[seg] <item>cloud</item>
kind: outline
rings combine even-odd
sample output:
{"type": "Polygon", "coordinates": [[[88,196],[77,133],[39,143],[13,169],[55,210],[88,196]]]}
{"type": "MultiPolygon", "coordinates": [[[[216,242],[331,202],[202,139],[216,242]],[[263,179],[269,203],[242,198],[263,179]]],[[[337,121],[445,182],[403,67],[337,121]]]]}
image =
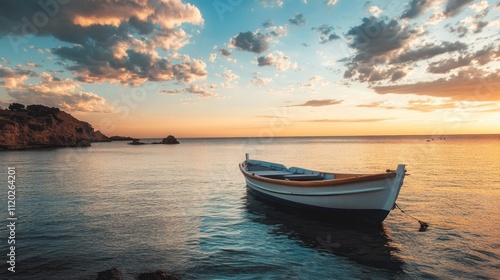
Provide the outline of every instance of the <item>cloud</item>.
{"type": "Polygon", "coordinates": [[[284,0],[260,0],[264,7],[276,7],[274,6],[282,7],[284,3],[284,0]]]}
{"type": "Polygon", "coordinates": [[[175,95],[181,93],[189,93],[197,95],[202,98],[214,97],[218,96],[217,94],[211,91],[212,90],[216,90],[217,86],[213,84],[203,85],[199,85],[191,84],[190,86],[180,89],[169,89],[171,90],[164,89],[160,89],[157,93],[168,95],[175,95]]]}
{"type": "MultiPolygon", "coordinates": [[[[185,89],[186,92],[198,95],[200,97],[214,97],[218,95],[214,93],[209,91],[204,87],[197,85],[192,84],[191,86],[185,89]]],[[[210,88],[214,89],[217,87],[211,86],[209,86],[210,88]]]]}
{"type": "Polygon", "coordinates": [[[258,87],[263,87],[267,85],[272,82],[272,79],[270,78],[262,78],[254,76],[251,81],[251,85],[252,84],[258,87]]]}
{"type": "Polygon", "coordinates": [[[261,25],[265,28],[268,28],[274,26],[274,22],[272,20],[268,20],[266,21],[261,25]]]}
{"type": "Polygon", "coordinates": [[[324,4],[329,5],[334,5],[339,1],[337,0],[328,0],[324,2],[326,3],[324,4]]]}
{"type": "Polygon", "coordinates": [[[374,17],[364,18],[362,24],[352,28],[348,31],[347,35],[350,40],[349,46],[356,51],[352,56],[346,59],[346,70],[343,77],[353,80],[372,83],[389,79],[393,82],[404,77],[408,73],[406,62],[428,56],[432,55],[432,49],[413,50],[413,53],[409,55],[403,55],[420,31],[413,29],[409,26],[402,26],[395,19],[390,20],[384,18],[380,20],[374,17]]]}
{"type": "Polygon", "coordinates": [[[224,48],[218,48],[218,50],[221,54],[222,55],[226,57],[229,56],[231,56],[232,52],[231,51],[224,48]]]}
{"type": "MultiPolygon", "coordinates": [[[[474,3],[468,7],[476,12],[474,16],[470,16],[466,17],[453,26],[448,26],[450,33],[456,33],[461,38],[466,36],[470,32],[476,33],[481,33],[486,26],[490,25],[489,21],[483,21],[489,11],[489,5],[487,1],[480,1],[482,2],[474,3]]],[[[494,21],[491,22],[494,26],[494,21]]]]}
{"type": "Polygon", "coordinates": [[[357,107],[374,108],[394,109],[398,108],[396,107],[389,102],[387,101],[376,101],[368,104],[363,104],[355,106],[357,107]]]}
{"type": "Polygon", "coordinates": [[[236,84],[238,79],[241,77],[234,73],[229,69],[225,69],[223,73],[223,74],[216,73],[215,76],[220,77],[222,77],[226,79],[226,81],[227,82],[221,83],[222,87],[227,88],[232,88],[234,83],[235,84],[236,84]]]}
{"type": "Polygon", "coordinates": [[[10,64],[10,61],[4,57],[0,57],[0,60],[5,64],[10,64]]]}
{"type": "Polygon", "coordinates": [[[343,100],[329,99],[325,99],[321,100],[311,100],[304,102],[306,103],[292,105],[286,106],[289,107],[317,107],[326,106],[335,105],[339,104],[343,102],[343,100]]]}
{"type": "Polygon", "coordinates": [[[53,49],[53,53],[65,60],[70,60],[76,63],[68,66],[67,69],[71,70],[78,80],[82,82],[91,83],[109,81],[114,82],[119,82],[123,84],[139,85],[147,81],[162,81],[177,80],[186,82],[190,82],[205,79],[207,75],[206,65],[203,61],[196,59],[188,59],[184,58],[184,61],[175,64],[165,58],[158,57],[154,55],[127,49],[125,57],[115,57],[110,53],[108,49],[83,45],[84,46],[66,47],[61,47],[53,49]]]}
{"type": "Polygon", "coordinates": [[[62,79],[50,74],[43,72],[39,74],[32,71],[17,68],[13,69],[0,66],[0,77],[2,86],[6,89],[7,93],[14,99],[14,102],[25,104],[42,104],[48,106],[57,107],[70,112],[78,111],[108,113],[113,111],[112,107],[106,103],[105,99],[91,92],[86,92],[81,90],[81,86],[72,79],[62,79]],[[37,83],[27,83],[28,78],[41,80],[37,83]]]}
{"type": "Polygon", "coordinates": [[[308,79],[308,82],[304,84],[301,84],[300,87],[308,87],[312,88],[319,84],[322,86],[326,86],[330,83],[321,76],[319,74],[308,79]]]}
{"type": "Polygon", "coordinates": [[[175,95],[180,93],[184,91],[180,89],[168,90],[164,89],[160,89],[158,92],[162,94],[171,95],[175,95]]]}
{"type": "Polygon", "coordinates": [[[453,100],[476,101],[500,101],[500,70],[489,74],[472,68],[472,69],[463,70],[446,78],[441,78],[430,81],[423,81],[411,84],[405,84],[386,86],[376,86],[372,88],[378,93],[383,94],[391,93],[398,94],[411,94],[438,97],[448,97],[453,100]]]}
{"type": "Polygon", "coordinates": [[[471,0],[448,0],[445,7],[444,12],[443,12],[445,16],[450,17],[454,16],[455,15],[460,11],[463,6],[473,1],[471,0]]]}
{"type": "Polygon", "coordinates": [[[495,49],[493,46],[485,47],[485,48],[474,53],[463,55],[457,58],[451,58],[445,59],[438,61],[429,63],[427,71],[431,73],[448,73],[454,69],[471,65],[473,63],[477,63],[477,65],[484,65],[492,61],[496,61],[500,60],[500,47],[495,49]]]}
{"type": "Polygon", "coordinates": [[[298,25],[304,25],[305,23],[305,18],[303,14],[301,13],[297,13],[293,18],[289,19],[289,21],[291,24],[298,25]]]}
{"type": "Polygon", "coordinates": [[[467,45],[463,43],[457,41],[452,43],[448,42],[442,42],[438,45],[434,43],[428,43],[423,46],[419,47],[416,49],[406,51],[400,54],[395,58],[394,58],[392,63],[396,62],[398,63],[411,62],[418,61],[430,58],[442,54],[457,51],[461,51],[467,49],[467,45]]]}
{"type": "Polygon", "coordinates": [[[31,36],[50,36],[70,44],[50,50],[60,58],[74,62],[67,66],[77,77],[80,81],[95,82],[109,81],[135,85],[148,81],[165,81],[179,78],[184,81],[204,78],[205,74],[198,67],[203,65],[198,61],[184,62],[179,65],[160,56],[156,49],[167,51],[179,49],[188,43],[190,36],[181,28],[183,24],[203,25],[204,21],[198,8],[191,4],[186,4],[179,0],[149,1],[145,0],[99,1],[84,0],[80,1],[65,1],[58,6],[57,2],[29,1],[0,1],[0,17],[2,21],[0,28],[0,36],[8,34],[19,42],[26,41],[31,36]],[[51,17],[42,28],[38,28],[31,22],[20,27],[19,18],[38,20],[34,15],[40,14],[42,8],[40,3],[56,3],[55,5],[43,10],[51,17]],[[176,73],[177,69],[185,71],[193,69],[193,73],[176,73]],[[146,66],[156,70],[146,70],[146,66]]]}
{"type": "Polygon", "coordinates": [[[226,69],[225,68],[223,75],[221,76],[225,77],[228,82],[235,80],[240,78],[240,76],[237,76],[239,75],[233,73],[232,70],[226,69]]]}
{"type": "Polygon", "coordinates": [[[382,13],[382,11],[379,7],[375,6],[370,6],[367,10],[372,16],[377,17],[382,13]]]}
{"type": "Polygon", "coordinates": [[[411,39],[415,37],[418,32],[415,30],[407,26],[402,26],[395,20],[387,20],[383,19],[379,20],[373,16],[369,18],[363,18],[363,22],[361,25],[351,28],[346,34],[352,38],[350,45],[350,47],[356,50],[357,54],[354,58],[355,61],[369,61],[372,57],[384,55],[407,46],[411,39]]]}
{"type": "Polygon", "coordinates": [[[287,26],[285,25],[281,26],[272,26],[265,29],[269,31],[270,32],[266,35],[269,36],[269,39],[285,36],[287,35],[287,26]]]}
{"type": "Polygon", "coordinates": [[[257,62],[258,60],[258,66],[273,66],[276,70],[281,71],[285,71],[291,69],[297,69],[297,63],[290,60],[290,58],[280,51],[273,51],[275,52],[269,54],[265,56],[258,57],[257,62]]]}
{"type": "Polygon", "coordinates": [[[380,122],[384,121],[391,120],[390,118],[374,118],[372,119],[323,119],[307,120],[303,122],[307,122],[326,123],[355,123],[359,122],[363,123],[380,122]]]}
{"type": "Polygon", "coordinates": [[[217,54],[213,53],[209,55],[209,61],[213,63],[213,61],[214,63],[217,57],[217,54]]]}
{"type": "Polygon", "coordinates": [[[258,54],[267,51],[269,48],[269,42],[270,37],[269,35],[265,35],[258,31],[253,32],[250,31],[246,32],[241,32],[237,35],[231,38],[229,46],[237,49],[241,51],[245,51],[252,52],[258,54]]]}
{"type": "MultiPolygon", "coordinates": [[[[214,49],[215,50],[228,60],[229,60],[229,58],[232,54],[231,50],[229,50],[224,48],[220,48],[217,46],[215,46],[214,49]]],[[[209,59],[210,62],[214,62],[216,60],[217,56],[217,54],[215,53],[211,53],[209,59]]]]}
{"type": "Polygon", "coordinates": [[[317,27],[313,27],[312,30],[318,31],[320,33],[320,37],[319,41],[321,45],[322,44],[335,40],[340,39],[340,37],[339,36],[335,34],[333,26],[325,24],[324,24],[317,27]]]}
{"type": "Polygon", "coordinates": [[[459,107],[456,102],[454,102],[447,100],[439,100],[429,98],[425,99],[413,99],[408,101],[408,105],[403,109],[412,110],[423,112],[431,112],[439,110],[448,109],[454,109],[459,107]]]}
{"type": "Polygon", "coordinates": [[[483,1],[476,3],[473,4],[468,7],[473,10],[477,13],[480,14],[478,15],[482,17],[486,16],[481,13],[487,12],[487,10],[489,6],[488,1],[484,0],[483,1]]]}
{"type": "Polygon", "coordinates": [[[353,68],[352,72],[346,72],[344,77],[350,78],[352,73],[355,77],[355,79],[361,82],[367,82],[372,83],[390,79],[390,81],[394,81],[398,80],[402,78],[407,75],[407,70],[398,66],[392,67],[388,67],[373,65],[368,64],[370,63],[362,63],[360,64],[356,64],[356,68],[353,68]]]}
{"type": "Polygon", "coordinates": [[[404,11],[400,18],[403,19],[411,19],[415,18],[424,12],[430,5],[432,1],[433,0],[411,0],[409,4],[411,6],[406,10],[404,11]]]}

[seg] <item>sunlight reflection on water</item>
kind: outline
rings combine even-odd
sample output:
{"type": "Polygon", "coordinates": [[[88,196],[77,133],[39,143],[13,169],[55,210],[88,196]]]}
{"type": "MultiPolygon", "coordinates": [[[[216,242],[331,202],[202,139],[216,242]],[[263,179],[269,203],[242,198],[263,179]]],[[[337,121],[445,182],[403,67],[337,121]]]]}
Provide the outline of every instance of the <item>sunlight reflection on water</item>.
{"type": "MultiPolygon", "coordinates": [[[[185,279],[239,278],[297,278],[318,279],[351,277],[376,279],[395,278],[495,278],[500,268],[500,226],[497,221],[500,216],[500,140],[498,136],[451,136],[444,140],[426,141],[427,137],[351,137],[281,138],[261,140],[235,139],[183,139],[180,145],[170,146],[157,145],[129,146],[122,142],[110,143],[96,143],[89,149],[63,149],[1,153],[3,170],[14,165],[18,171],[19,259],[19,279],[67,279],[67,274],[82,279],[95,279],[96,273],[116,266],[121,268],[127,280],[142,272],[160,269],[175,273],[185,279]],[[353,224],[337,224],[277,208],[247,195],[243,179],[237,167],[247,151],[252,152],[251,157],[319,170],[369,173],[394,169],[398,163],[406,163],[409,172],[397,203],[413,216],[430,223],[429,231],[418,233],[418,223],[400,212],[392,211],[382,227],[368,228],[353,224]]],[[[7,276],[5,263],[0,276],[7,276]]],[[[2,227],[1,235],[6,237],[6,230],[2,227]]]]}

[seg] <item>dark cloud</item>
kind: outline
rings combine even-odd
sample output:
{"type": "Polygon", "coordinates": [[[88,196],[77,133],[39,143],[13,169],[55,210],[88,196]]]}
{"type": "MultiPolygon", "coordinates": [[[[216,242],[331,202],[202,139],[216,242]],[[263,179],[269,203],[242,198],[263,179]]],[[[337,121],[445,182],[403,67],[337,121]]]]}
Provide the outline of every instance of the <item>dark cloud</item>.
{"type": "Polygon", "coordinates": [[[394,82],[406,76],[407,72],[403,71],[405,70],[398,69],[394,71],[391,76],[391,82],[394,82]]]}
{"type": "Polygon", "coordinates": [[[149,34],[153,32],[155,28],[155,25],[151,22],[141,20],[134,16],[129,19],[129,24],[134,28],[141,34],[149,34]]]}
{"type": "Polygon", "coordinates": [[[403,19],[407,18],[410,19],[415,18],[425,11],[425,10],[429,5],[431,1],[429,0],[411,0],[409,4],[410,5],[409,9],[404,11],[400,18],[403,19]]]}
{"type": "Polygon", "coordinates": [[[472,57],[468,56],[463,56],[456,59],[451,58],[435,62],[430,63],[427,69],[428,73],[447,73],[454,69],[461,67],[470,65],[472,61],[472,57]]]}
{"type": "Polygon", "coordinates": [[[475,23],[475,28],[474,33],[478,33],[482,32],[483,28],[487,26],[490,23],[486,21],[479,21],[475,23]]]}
{"type": "Polygon", "coordinates": [[[335,40],[340,39],[340,37],[339,36],[335,34],[333,26],[325,24],[324,24],[317,27],[313,27],[312,30],[318,31],[320,33],[320,37],[319,42],[322,44],[335,40]]]}
{"type": "Polygon", "coordinates": [[[293,18],[289,19],[289,21],[291,24],[298,25],[304,25],[305,23],[305,18],[303,14],[301,13],[297,13],[293,18]]]}
{"type": "Polygon", "coordinates": [[[469,29],[464,25],[460,25],[456,27],[450,26],[449,25],[449,30],[451,33],[455,33],[461,38],[465,37],[465,36],[469,31],[469,29]]]}
{"type": "Polygon", "coordinates": [[[262,25],[264,28],[268,28],[274,26],[274,22],[271,20],[267,20],[267,21],[262,24],[262,25]]]}
{"type": "Polygon", "coordinates": [[[159,1],[135,0],[111,1],[43,1],[31,0],[23,1],[7,0],[0,3],[0,36],[8,34],[14,40],[13,48],[19,48],[34,36],[50,36],[74,45],[52,49],[53,53],[63,59],[71,61],[66,67],[78,76],[79,80],[88,82],[99,81],[117,81],[128,84],[140,84],[146,81],[164,81],[172,79],[180,79],[184,81],[205,77],[204,71],[198,68],[204,65],[195,60],[175,62],[162,58],[156,51],[156,47],[165,50],[177,50],[188,43],[189,36],[181,27],[182,23],[204,24],[199,9],[190,4],[184,4],[181,0],[159,1]],[[177,73],[177,69],[185,73],[177,73]]]}
{"type": "Polygon", "coordinates": [[[262,57],[258,57],[258,66],[268,66],[273,65],[274,61],[273,57],[271,56],[260,56],[262,57]]]}
{"type": "Polygon", "coordinates": [[[321,100],[310,100],[300,104],[286,106],[289,107],[317,107],[335,105],[340,104],[344,101],[343,100],[329,99],[325,99],[321,100]]]}
{"type": "Polygon", "coordinates": [[[467,49],[467,45],[463,43],[457,41],[452,43],[450,42],[442,42],[438,45],[434,43],[429,43],[425,45],[414,50],[410,50],[403,53],[398,56],[394,59],[392,63],[396,62],[400,63],[409,62],[419,61],[425,59],[431,58],[438,55],[451,52],[457,51],[461,51],[467,49]]]}
{"type": "Polygon", "coordinates": [[[431,73],[447,73],[454,69],[462,67],[471,65],[471,63],[475,62],[479,65],[484,65],[492,61],[496,61],[500,60],[500,47],[495,48],[492,46],[490,46],[471,54],[463,55],[457,58],[451,58],[445,59],[435,62],[429,63],[427,71],[431,73]]]}
{"type": "Polygon", "coordinates": [[[356,52],[353,55],[345,60],[346,69],[344,77],[349,79],[372,83],[388,80],[394,82],[406,76],[408,70],[405,70],[407,62],[415,61],[430,55],[431,49],[414,50],[413,52],[407,51],[405,55],[398,57],[411,43],[417,37],[418,32],[409,26],[401,26],[396,20],[392,19],[369,17],[371,18],[364,18],[362,24],[352,28],[348,31],[347,35],[350,40],[349,46],[356,52]]]}
{"type": "Polygon", "coordinates": [[[463,6],[473,1],[471,0],[448,0],[445,7],[444,14],[449,17],[456,15],[459,12],[463,6]]]}
{"type": "Polygon", "coordinates": [[[384,19],[379,20],[373,16],[369,18],[364,18],[361,25],[351,28],[346,34],[352,38],[350,45],[350,47],[358,51],[354,61],[370,61],[373,57],[383,55],[395,50],[405,47],[413,36],[417,34],[417,31],[412,29],[408,26],[403,27],[395,19],[387,21],[384,19]]]}
{"type": "Polygon", "coordinates": [[[163,89],[162,89],[158,91],[159,93],[169,95],[175,95],[180,93],[184,91],[180,89],[169,90],[163,89]]]}
{"type": "Polygon", "coordinates": [[[242,32],[230,39],[230,46],[242,51],[246,51],[256,53],[261,53],[269,49],[269,45],[268,41],[270,37],[269,35],[264,35],[258,31],[254,32],[249,31],[247,32],[242,32]]]}
{"type": "Polygon", "coordinates": [[[228,57],[226,56],[231,56],[232,52],[229,50],[222,48],[220,48],[218,49],[221,54],[222,55],[228,57]]]}
{"type": "Polygon", "coordinates": [[[500,101],[500,70],[488,74],[483,71],[469,68],[447,78],[442,78],[431,81],[423,81],[411,84],[406,84],[387,86],[377,86],[372,88],[378,93],[383,94],[391,93],[396,94],[411,94],[438,97],[447,97],[453,100],[478,101],[500,101]]]}

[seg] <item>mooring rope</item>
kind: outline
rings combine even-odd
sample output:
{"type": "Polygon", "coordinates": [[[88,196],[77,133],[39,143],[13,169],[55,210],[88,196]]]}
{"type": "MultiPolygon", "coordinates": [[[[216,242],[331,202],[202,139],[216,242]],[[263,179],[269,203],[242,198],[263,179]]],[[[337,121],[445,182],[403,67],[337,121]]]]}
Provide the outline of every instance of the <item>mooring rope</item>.
{"type": "Polygon", "coordinates": [[[420,227],[419,231],[426,231],[427,227],[428,229],[429,224],[420,220],[413,216],[407,213],[402,209],[395,203],[395,207],[399,209],[402,213],[407,215],[412,218],[418,221],[420,225],[420,227]]]}

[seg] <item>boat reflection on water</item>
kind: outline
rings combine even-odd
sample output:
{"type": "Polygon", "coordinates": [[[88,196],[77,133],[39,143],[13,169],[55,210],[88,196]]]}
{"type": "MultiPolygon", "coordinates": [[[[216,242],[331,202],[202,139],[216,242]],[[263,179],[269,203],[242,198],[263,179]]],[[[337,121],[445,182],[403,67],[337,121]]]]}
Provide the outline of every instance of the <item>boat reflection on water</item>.
{"type": "Polygon", "coordinates": [[[403,261],[393,254],[398,250],[391,242],[386,229],[383,225],[379,225],[341,220],[333,220],[295,209],[273,204],[256,197],[247,191],[246,200],[246,211],[251,214],[250,220],[272,226],[271,234],[283,235],[298,241],[301,245],[331,253],[337,256],[345,257],[357,263],[368,266],[392,271],[396,274],[402,271],[403,261]]]}

